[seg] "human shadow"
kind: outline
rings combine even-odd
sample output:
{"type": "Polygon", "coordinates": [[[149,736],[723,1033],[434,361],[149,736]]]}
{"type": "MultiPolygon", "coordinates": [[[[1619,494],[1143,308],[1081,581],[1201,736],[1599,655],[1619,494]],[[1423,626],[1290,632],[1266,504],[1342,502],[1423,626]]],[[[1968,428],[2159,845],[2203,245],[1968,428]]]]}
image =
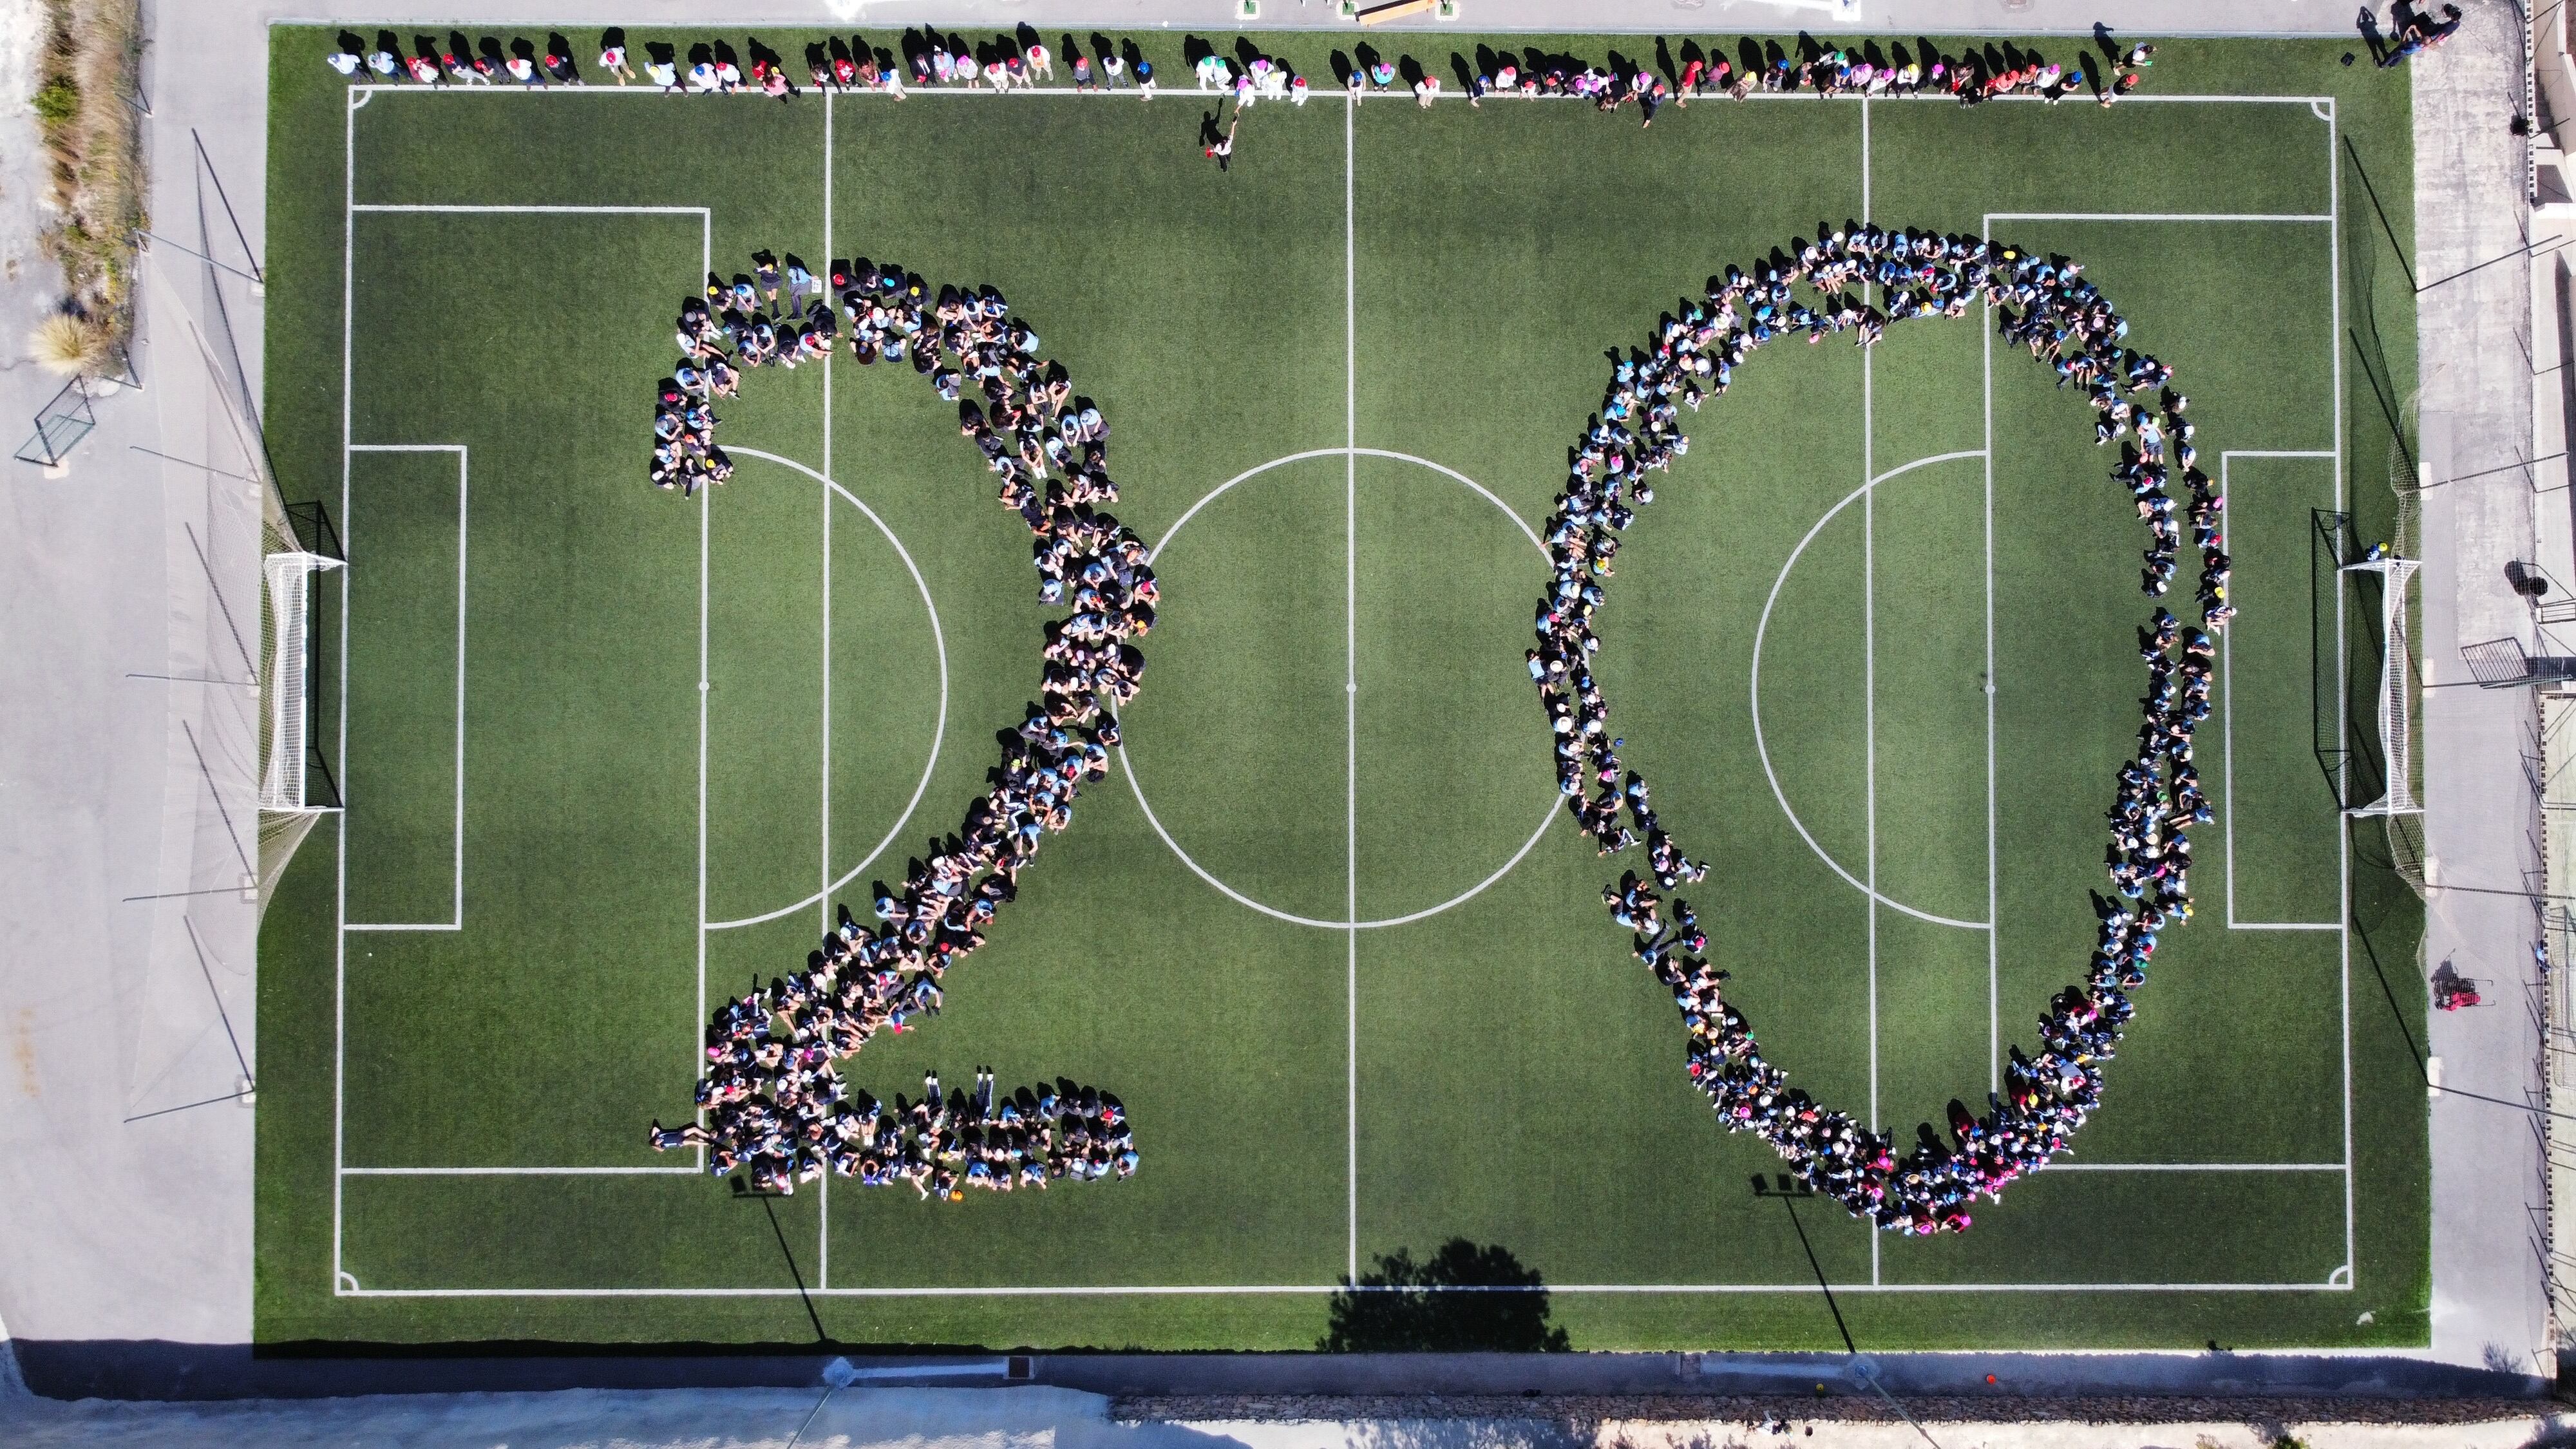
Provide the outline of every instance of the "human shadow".
{"type": "Polygon", "coordinates": [[[2372,57],[2374,64],[2384,64],[2391,47],[2390,39],[2382,31],[2378,21],[2372,10],[2366,5],[2359,10],[2356,20],[2356,26],[2372,57]]]}
{"type": "Polygon", "coordinates": [[[1567,1352],[1571,1347],[1564,1328],[1551,1326],[1552,1305],[1541,1276],[1500,1245],[1479,1245],[1461,1237],[1442,1243],[1427,1259],[1417,1262],[1404,1247],[1376,1258],[1374,1268],[1332,1295],[1327,1333],[1316,1345],[1321,1352],[1567,1352]]]}

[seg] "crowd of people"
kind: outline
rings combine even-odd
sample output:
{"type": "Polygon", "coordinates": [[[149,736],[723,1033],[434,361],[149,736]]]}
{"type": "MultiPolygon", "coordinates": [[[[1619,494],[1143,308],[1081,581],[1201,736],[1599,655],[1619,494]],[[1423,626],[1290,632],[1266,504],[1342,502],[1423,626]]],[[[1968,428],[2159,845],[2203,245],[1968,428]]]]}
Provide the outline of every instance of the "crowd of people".
{"type": "Polygon", "coordinates": [[[1046,834],[1067,828],[1080,785],[1104,778],[1118,736],[1114,710],[1135,696],[1145,660],[1131,641],[1151,629],[1159,595],[1145,544],[1105,509],[1118,495],[1105,463],[1110,426],[995,289],[937,285],[894,264],[834,260],[820,279],[793,256],[754,252],[751,269],[684,300],[677,325],[682,360],[659,388],[650,471],[656,485],[687,491],[722,480],[732,465],[714,441],[714,400],[739,386],[740,369],[826,358],[844,343],[856,364],[907,366],[958,409],[959,428],[998,478],[998,500],[1029,528],[1041,602],[1071,611],[1044,624],[1039,700],[1007,731],[990,791],[972,802],[956,832],[931,839],[898,888],[874,883],[871,924],[846,909],[799,971],[730,999],[709,1024],[697,1102],[703,1122],[649,1132],[656,1149],[703,1147],[711,1173],[743,1171],[757,1190],[784,1193],[827,1172],[873,1186],[908,1181],[924,1195],[956,1200],[969,1185],[996,1189],[1132,1175],[1139,1159],[1117,1098],[1070,1082],[998,1096],[986,1071],[971,1095],[942,1094],[933,1077],[919,1101],[887,1107],[845,1082],[835,1065],[882,1031],[903,1032],[941,1009],[944,974],[976,949],[1046,834]]]}
{"type": "MultiPolygon", "coordinates": [[[[1015,34],[978,44],[927,29],[905,31],[894,50],[837,34],[805,45],[801,68],[811,89],[831,92],[879,91],[904,100],[910,87],[1025,89],[1057,79],[1056,54],[1025,24],[1015,34]]],[[[526,39],[415,36],[408,46],[388,29],[371,42],[345,31],[324,60],[335,72],[352,81],[433,86],[476,86],[507,83],[533,89],[589,83],[572,42],[557,31],[542,44],[526,39]]],[[[664,41],[643,45],[640,69],[622,28],[611,27],[600,37],[593,74],[622,86],[640,81],[670,94],[730,94],[748,91],[787,101],[803,93],[786,58],[754,39],[740,50],[724,39],[693,43],[685,50],[664,41]]],[[[1158,84],[1154,67],[1132,40],[1120,46],[1096,35],[1088,47],[1067,35],[1065,45],[1069,81],[1075,90],[1134,90],[1150,101],[1158,84]]],[[[1282,75],[1273,93],[1287,95],[1290,77],[1282,75]]]]}
{"type": "MultiPolygon", "coordinates": [[[[1531,48],[1517,55],[1478,46],[1474,56],[1452,55],[1450,70],[1473,107],[1492,97],[1567,97],[1591,101],[1606,112],[1635,102],[1649,125],[1659,107],[1717,94],[1745,100],[1756,92],[1869,97],[1949,96],[1966,105],[2016,95],[2053,102],[2084,94],[2108,106],[2138,86],[2156,51],[2151,43],[2112,44],[2105,31],[2097,65],[2055,63],[2007,46],[1943,53],[1928,43],[1826,47],[1802,35],[1795,47],[1746,41],[1735,58],[1688,41],[1657,65],[1612,54],[1602,64],[1531,48]]],[[[621,27],[602,32],[589,73],[561,32],[544,39],[415,35],[408,45],[389,29],[370,42],[345,31],[325,61],[344,78],[386,84],[580,86],[593,74],[622,86],[640,81],[672,94],[758,93],[786,101],[800,94],[796,66],[760,42],[646,43],[638,63],[621,27]]],[[[907,29],[890,48],[838,34],[806,43],[800,70],[816,91],[878,91],[903,100],[912,88],[1030,89],[1064,79],[1076,91],[1131,91],[1150,101],[1157,91],[1157,70],[1135,41],[1064,34],[1058,51],[1025,24],[979,42],[927,28],[907,29]]],[[[1311,84],[1288,59],[1240,41],[1231,57],[1194,38],[1184,48],[1199,91],[1233,98],[1239,111],[1265,99],[1305,104],[1311,84]]],[[[1352,57],[1334,52],[1335,79],[1355,100],[1407,91],[1426,108],[1444,94],[1442,75],[1409,56],[1389,57],[1361,44],[1352,57]]],[[[2401,37],[2405,54],[2440,40],[2458,21],[2411,23],[2401,37]]]]}
{"type": "Polygon", "coordinates": [[[2062,1152],[2091,1110],[2161,933],[2190,917],[2188,827],[2212,818],[2193,759],[2193,732],[2209,714],[2214,634],[2231,616],[2222,500],[2197,462],[2186,398],[2172,390],[2172,368],[2126,345],[2127,325],[2075,263],[1981,238],[1851,224],[1791,244],[1749,271],[1732,267],[1658,324],[1647,346],[1616,358],[1603,404],[1573,448],[1569,479],[1547,524],[1554,583],[1538,604],[1528,666],[1551,726],[1560,790],[1581,828],[1605,857],[1643,844],[1648,872],[1629,871],[1602,892],[1613,923],[1633,933],[1632,951],[1672,992],[1689,1034],[1688,1073],[1729,1129],[1759,1133],[1814,1188],[1881,1228],[1920,1235],[1967,1229],[1972,1205],[2062,1152]],[[1592,662],[1601,642],[1591,627],[1625,531],[1655,495],[1655,478],[1689,450],[1680,415],[1725,392],[1734,369],[1764,344],[1848,334],[1865,348],[1898,320],[1963,316],[1979,302],[1993,307],[2001,329],[2091,402],[2099,443],[2121,449],[2113,474],[2149,530],[2141,587],[2152,598],[2169,593],[2182,543],[2171,488],[2179,480],[2199,560],[2199,624],[2187,627],[2160,604],[2139,637],[2148,680],[2134,756],[2118,770],[2106,862],[2113,895],[2097,896],[2100,933],[2084,978],[2051,1000],[2035,1055],[2016,1046],[1982,1116],[1954,1100],[1945,1137],[1926,1123],[1912,1145],[1809,1098],[1763,1057],[1751,1026],[1723,991],[1730,974],[1706,960],[1706,934],[1678,887],[1706,876],[1664,829],[1642,775],[1623,766],[1592,662]]]}
{"type": "Polygon", "coordinates": [[[2381,69],[2396,67],[2449,39],[2464,23],[2458,4],[2443,4],[2439,17],[2401,2],[2392,8],[2393,33],[2383,37],[2377,30],[2371,12],[2366,6],[2361,12],[2362,29],[2377,53],[2376,63],[2381,69]]]}

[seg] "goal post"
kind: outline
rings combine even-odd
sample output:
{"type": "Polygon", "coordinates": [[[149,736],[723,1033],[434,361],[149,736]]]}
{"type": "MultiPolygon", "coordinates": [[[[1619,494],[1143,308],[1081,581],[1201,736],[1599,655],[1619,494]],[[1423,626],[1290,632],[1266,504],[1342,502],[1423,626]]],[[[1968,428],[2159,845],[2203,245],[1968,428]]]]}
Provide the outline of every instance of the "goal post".
{"type": "Polygon", "coordinates": [[[2408,585],[2421,564],[2418,560],[2387,553],[2343,566],[2344,575],[2373,574],[2378,575],[2382,646],[2377,695],[2376,721],[2385,768],[2383,792],[2376,802],[2348,810],[2354,817],[2393,817],[2423,813],[2415,792],[2415,679],[2408,626],[2408,585]]]}
{"type": "Polygon", "coordinates": [[[316,574],[345,566],[343,560],[299,550],[266,554],[262,560],[264,641],[267,646],[261,683],[262,738],[259,807],[263,813],[309,813],[338,807],[335,791],[313,791],[309,766],[314,754],[311,741],[311,585],[316,574]]]}

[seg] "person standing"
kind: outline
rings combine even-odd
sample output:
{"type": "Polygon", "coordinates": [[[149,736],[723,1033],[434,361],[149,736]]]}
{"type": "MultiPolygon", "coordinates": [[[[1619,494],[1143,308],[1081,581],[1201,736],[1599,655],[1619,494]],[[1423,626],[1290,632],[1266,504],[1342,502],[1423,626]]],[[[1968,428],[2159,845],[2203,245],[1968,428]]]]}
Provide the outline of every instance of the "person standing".
{"type": "Polygon", "coordinates": [[[604,35],[598,63],[603,73],[615,76],[621,86],[634,79],[634,73],[629,64],[622,32],[613,30],[604,35]]]}
{"type": "Polygon", "coordinates": [[[335,49],[325,56],[325,63],[345,80],[354,82],[365,67],[365,61],[357,53],[344,49],[335,49]]]}

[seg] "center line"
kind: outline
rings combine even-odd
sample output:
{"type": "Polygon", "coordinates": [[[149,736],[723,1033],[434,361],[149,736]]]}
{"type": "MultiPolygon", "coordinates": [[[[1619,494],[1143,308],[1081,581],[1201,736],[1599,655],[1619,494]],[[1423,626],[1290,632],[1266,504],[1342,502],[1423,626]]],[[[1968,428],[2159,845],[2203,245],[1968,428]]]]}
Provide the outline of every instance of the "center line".
{"type": "MultiPolygon", "coordinates": [[[[1875,623],[1874,486],[1863,494],[1864,589],[1865,853],[1868,976],[1869,1122],[1874,1131],[1881,1125],[1879,1048],[1877,821],[1875,758],[1875,623]]],[[[1874,479],[1874,348],[1863,348],[1864,376],[1863,483],[1874,479]]],[[[1865,96],[1860,103],[1861,221],[1869,224],[1871,207],[1870,103],[1865,96]]],[[[1881,1282],[1880,1233],[1871,1233],[1871,1283],[1881,1282]]]]}
{"type": "MultiPolygon", "coordinates": [[[[822,586],[820,883],[818,908],[824,933],[833,930],[831,838],[832,600],[832,495],[826,488],[820,491],[823,514],[821,576],[822,586]]],[[[823,253],[828,277],[832,254],[833,93],[823,90],[823,162],[823,253]]],[[[826,349],[822,361],[822,470],[827,479],[832,473],[832,349],[826,349]]],[[[829,1288],[829,1171],[819,1183],[817,1287],[829,1288]]]]}
{"type": "Polygon", "coordinates": [[[1354,1282],[1357,1277],[1357,948],[1358,936],[1356,834],[1356,612],[1357,597],[1356,512],[1355,108],[1355,94],[1345,105],[1346,488],[1345,505],[1346,609],[1346,886],[1347,956],[1346,979],[1347,1204],[1347,1275],[1354,1282]]]}

